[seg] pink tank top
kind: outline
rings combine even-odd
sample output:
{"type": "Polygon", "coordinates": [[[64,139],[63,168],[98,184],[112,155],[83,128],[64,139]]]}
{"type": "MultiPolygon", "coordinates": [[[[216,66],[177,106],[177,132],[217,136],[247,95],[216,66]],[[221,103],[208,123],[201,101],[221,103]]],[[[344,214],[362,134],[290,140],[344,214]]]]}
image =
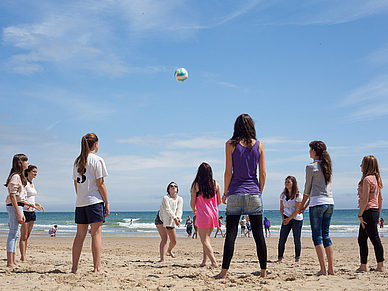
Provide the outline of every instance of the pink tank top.
{"type": "Polygon", "coordinates": [[[209,227],[216,228],[218,225],[218,207],[217,194],[215,189],[215,194],[212,198],[208,199],[203,197],[202,193],[201,193],[196,197],[196,201],[195,201],[197,213],[196,214],[196,218],[195,225],[199,228],[211,228],[209,227]]]}

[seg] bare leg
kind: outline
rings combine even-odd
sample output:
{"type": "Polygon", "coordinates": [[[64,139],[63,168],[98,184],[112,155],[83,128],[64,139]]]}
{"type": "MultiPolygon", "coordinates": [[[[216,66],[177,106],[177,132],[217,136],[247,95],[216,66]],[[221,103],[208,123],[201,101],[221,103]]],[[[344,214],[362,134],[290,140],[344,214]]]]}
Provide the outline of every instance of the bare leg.
{"type": "Polygon", "coordinates": [[[103,222],[98,222],[94,223],[91,223],[92,248],[93,261],[94,267],[94,273],[99,274],[104,274],[109,275],[108,273],[103,270],[102,269],[101,263],[102,243],[101,232],[102,234],[102,228],[103,222]]]}
{"type": "Polygon", "coordinates": [[[167,254],[174,258],[176,257],[172,250],[175,246],[177,242],[177,238],[175,229],[166,229],[168,236],[170,240],[169,246],[167,252],[167,254]]]}
{"type": "Polygon", "coordinates": [[[206,265],[206,257],[209,257],[213,267],[218,267],[218,266],[215,259],[212,247],[210,241],[210,236],[213,229],[211,226],[210,228],[204,229],[199,228],[198,230],[201,241],[203,245],[204,256],[203,254],[204,259],[201,265],[206,265]]]}
{"type": "Polygon", "coordinates": [[[19,259],[23,262],[27,261],[26,254],[27,243],[28,235],[28,222],[24,222],[21,226],[21,230],[20,228],[21,233],[19,245],[20,252],[21,258],[19,259]]]}
{"type": "Polygon", "coordinates": [[[71,273],[76,273],[78,269],[78,265],[84,241],[87,234],[88,226],[88,224],[77,224],[77,232],[73,243],[72,254],[72,268],[71,273]]]}
{"type": "Polygon", "coordinates": [[[330,247],[326,247],[325,250],[328,262],[328,274],[331,275],[335,275],[333,264],[334,264],[333,246],[328,246],[330,247]]]}
{"type": "Polygon", "coordinates": [[[160,258],[159,262],[163,262],[165,259],[165,247],[167,243],[167,240],[168,238],[166,229],[163,225],[159,224],[161,225],[156,225],[157,228],[160,236],[161,237],[160,248],[160,258]]]}
{"type": "Polygon", "coordinates": [[[320,266],[320,270],[316,275],[320,276],[321,275],[327,275],[327,273],[325,263],[325,251],[323,245],[321,244],[322,245],[318,245],[314,248],[316,248],[316,251],[318,258],[320,266]]]}

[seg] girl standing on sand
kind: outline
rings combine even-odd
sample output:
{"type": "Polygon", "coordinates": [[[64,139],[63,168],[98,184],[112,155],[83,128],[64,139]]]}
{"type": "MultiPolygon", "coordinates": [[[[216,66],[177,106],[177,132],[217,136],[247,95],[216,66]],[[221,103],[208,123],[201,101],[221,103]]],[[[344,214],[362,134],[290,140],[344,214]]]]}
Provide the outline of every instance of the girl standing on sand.
{"type": "Polygon", "coordinates": [[[25,187],[27,184],[27,180],[23,172],[28,168],[28,159],[26,155],[22,154],[18,154],[13,157],[11,170],[4,186],[8,188],[8,195],[6,199],[6,208],[9,215],[9,232],[7,240],[7,267],[18,267],[16,260],[16,252],[17,240],[20,234],[20,225],[24,223],[25,219],[23,212],[23,208],[26,201],[26,192],[25,187]]]}
{"type": "Polygon", "coordinates": [[[237,117],[234,126],[234,132],[232,138],[226,142],[226,165],[224,177],[224,186],[225,192],[222,198],[224,204],[227,199],[226,237],[224,247],[222,270],[215,278],[220,279],[226,277],[233,254],[235,241],[238,231],[238,227],[240,215],[249,215],[253,234],[255,240],[258,258],[259,258],[261,270],[261,277],[266,277],[267,250],[263,232],[262,216],[263,210],[262,201],[261,197],[266,179],[264,144],[256,140],[256,132],[253,120],[248,114],[243,114],[237,117]],[[259,166],[259,179],[257,179],[257,166],[259,166]]]}
{"type": "Polygon", "coordinates": [[[374,247],[376,257],[377,265],[376,271],[385,272],[383,264],[384,258],[384,252],[378,231],[377,226],[382,208],[383,197],[382,196],[382,191],[383,185],[381,180],[379,168],[377,160],[373,155],[363,157],[361,166],[362,178],[358,184],[358,194],[359,198],[358,203],[359,210],[358,217],[360,220],[360,224],[358,240],[360,251],[361,264],[357,271],[366,272],[367,268],[368,246],[367,241],[369,237],[374,247]]]}
{"type": "Polygon", "coordinates": [[[37,192],[34,185],[33,185],[32,181],[37,175],[37,167],[34,165],[29,165],[25,172],[25,176],[28,182],[26,186],[26,201],[29,205],[24,205],[23,212],[25,217],[25,221],[21,227],[21,236],[19,245],[21,257],[20,261],[27,261],[26,252],[28,239],[32,231],[33,226],[36,219],[35,208],[39,211],[42,210],[45,212],[43,206],[35,202],[35,199],[37,192]]]}
{"type": "Polygon", "coordinates": [[[168,255],[174,258],[176,257],[172,251],[175,246],[177,242],[177,238],[176,233],[175,226],[179,226],[181,221],[182,221],[181,217],[183,212],[183,198],[178,195],[178,185],[174,182],[170,182],[167,187],[167,194],[163,197],[160,209],[156,217],[155,222],[158,231],[161,238],[160,247],[160,258],[159,262],[163,262],[165,259],[165,247],[169,237],[170,239],[170,243],[167,252],[168,255]]]}
{"type": "Polygon", "coordinates": [[[93,133],[89,133],[81,138],[81,153],[74,162],[73,173],[74,186],[77,195],[75,215],[75,221],[77,225],[77,232],[74,240],[72,252],[72,273],[76,273],[78,269],[78,265],[84,241],[88,231],[89,223],[91,227],[93,261],[94,267],[94,272],[100,274],[108,274],[101,268],[101,262],[102,242],[101,235],[103,222],[105,222],[105,217],[109,216],[110,212],[107,193],[104,178],[108,175],[104,160],[100,157],[96,155],[99,149],[98,137],[93,133]]]}
{"type": "Polygon", "coordinates": [[[302,195],[298,189],[296,178],[292,176],[288,176],[285,180],[285,187],[282,194],[280,196],[280,213],[282,218],[282,222],[278,246],[278,262],[282,262],[286,242],[289,234],[292,229],[294,239],[295,251],[295,262],[299,262],[301,250],[301,233],[303,222],[303,214],[298,214],[299,206],[302,200],[302,195]]]}
{"type": "Polygon", "coordinates": [[[206,266],[208,257],[211,262],[211,266],[215,268],[218,267],[215,259],[212,247],[210,243],[210,236],[214,228],[218,227],[218,205],[221,204],[221,188],[218,182],[213,179],[212,169],[210,165],[206,163],[202,163],[199,167],[195,179],[192,184],[191,189],[191,199],[190,204],[193,212],[196,216],[196,224],[203,247],[203,259],[200,265],[201,267],[206,266]]]}
{"type": "Polygon", "coordinates": [[[303,213],[309,205],[310,222],[312,233],[312,238],[314,243],[320,266],[320,271],[316,274],[317,276],[330,274],[334,276],[333,259],[333,248],[331,240],[329,236],[329,230],[331,218],[334,210],[334,204],[331,181],[332,175],[332,166],[331,159],[324,142],[320,141],[314,141],[309,144],[310,149],[309,153],[314,162],[306,166],[306,179],[303,198],[300,207],[299,213],[303,213]],[[328,269],[326,269],[325,262],[325,251],[328,262],[328,269]]]}

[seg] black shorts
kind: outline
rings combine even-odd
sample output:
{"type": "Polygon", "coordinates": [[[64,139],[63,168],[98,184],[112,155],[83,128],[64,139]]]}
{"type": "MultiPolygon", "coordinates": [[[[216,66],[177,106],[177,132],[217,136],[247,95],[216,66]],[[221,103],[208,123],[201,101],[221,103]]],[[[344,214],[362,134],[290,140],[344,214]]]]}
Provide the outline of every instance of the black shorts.
{"type": "Polygon", "coordinates": [[[33,212],[31,212],[23,211],[25,218],[25,222],[36,221],[36,215],[35,211],[33,212]]]}
{"type": "Polygon", "coordinates": [[[104,203],[102,202],[100,203],[99,203],[82,207],[76,207],[75,214],[75,223],[80,224],[89,224],[99,222],[105,222],[105,219],[104,214],[105,210],[104,203]]]}
{"type": "MultiPolygon", "coordinates": [[[[159,215],[159,211],[155,219],[155,225],[163,225],[163,220],[162,222],[159,215]]],[[[165,228],[170,230],[176,228],[174,227],[168,227],[168,226],[165,228]]]]}

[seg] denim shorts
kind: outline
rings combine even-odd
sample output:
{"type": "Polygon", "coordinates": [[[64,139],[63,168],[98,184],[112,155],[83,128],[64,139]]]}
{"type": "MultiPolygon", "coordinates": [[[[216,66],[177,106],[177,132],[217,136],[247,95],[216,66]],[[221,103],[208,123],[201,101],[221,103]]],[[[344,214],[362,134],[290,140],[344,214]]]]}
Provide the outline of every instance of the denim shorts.
{"type": "MultiPolygon", "coordinates": [[[[163,225],[163,220],[162,222],[159,215],[159,211],[155,219],[155,225],[163,225]]],[[[170,227],[168,226],[165,228],[171,230],[175,228],[176,227],[170,227]]]]}
{"type": "Polygon", "coordinates": [[[227,210],[226,208],[227,215],[263,215],[263,208],[262,199],[261,195],[248,193],[237,193],[227,197],[227,210]]]}
{"type": "Polygon", "coordinates": [[[31,212],[24,211],[25,221],[25,222],[36,221],[36,215],[35,211],[31,212]]]}
{"type": "Polygon", "coordinates": [[[75,223],[80,224],[89,224],[99,222],[105,222],[104,214],[105,210],[104,203],[102,202],[100,203],[99,203],[82,207],[76,207],[75,214],[75,223]]]}

